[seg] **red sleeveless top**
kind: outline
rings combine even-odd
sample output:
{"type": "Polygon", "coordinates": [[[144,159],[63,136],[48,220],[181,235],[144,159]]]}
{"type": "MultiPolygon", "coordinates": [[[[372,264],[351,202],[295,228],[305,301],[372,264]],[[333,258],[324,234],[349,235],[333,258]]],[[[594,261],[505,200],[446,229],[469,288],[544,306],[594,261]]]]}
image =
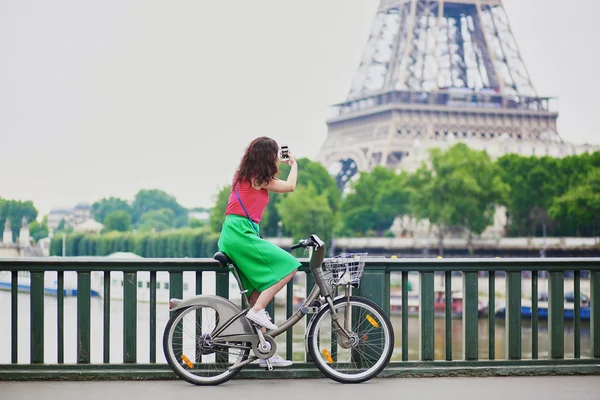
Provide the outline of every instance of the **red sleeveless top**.
{"type": "MultiPolygon", "coordinates": [[[[265,209],[269,201],[268,190],[264,189],[256,190],[247,182],[237,183],[238,194],[251,219],[258,224],[260,222],[265,209]]],[[[230,194],[226,210],[225,215],[231,215],[229,214],[239,215],[247,218],[246,213],[240,204],[235,191],[235,187],[233,187],[230,194]]]]}

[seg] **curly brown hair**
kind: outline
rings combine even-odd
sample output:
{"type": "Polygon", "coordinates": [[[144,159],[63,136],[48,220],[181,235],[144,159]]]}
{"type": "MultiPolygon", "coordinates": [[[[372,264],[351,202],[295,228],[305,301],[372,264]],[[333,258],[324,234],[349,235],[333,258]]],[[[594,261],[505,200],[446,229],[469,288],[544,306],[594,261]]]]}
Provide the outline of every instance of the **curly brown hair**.
{"type": "Polygon", "coordinates": [[[257,185],[261,185],[269,183],[279,172],[277,167],[279,146],[274,140],[268,137],[259,137],[252,141],[247,148],[238,168],[235,175],[234,186],[238,183],[243,182],[253,183],[257,185]]]}

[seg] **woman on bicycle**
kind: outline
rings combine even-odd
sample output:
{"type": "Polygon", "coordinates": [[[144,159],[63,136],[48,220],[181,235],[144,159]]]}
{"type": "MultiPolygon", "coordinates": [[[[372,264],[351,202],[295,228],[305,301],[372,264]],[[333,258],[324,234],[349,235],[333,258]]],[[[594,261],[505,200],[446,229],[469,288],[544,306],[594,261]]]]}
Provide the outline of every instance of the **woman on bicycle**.
{"type": "MultiPolygon", "coordinates": [[[[279,247],[261,238],[259,227],[261,218],[269,200],[268,192],[286,193],[294,191],[297,178],[297,164],[295,158],[288,152],[289,158],[284,161],[292,167],[286,181],[277,178],[279,158],[279,146],[272,138],[260,137],[251,142],[247,148],[232,182],[232,188],[226,210],[226,214],[218,244],[219,251],[225,252],[238,267],[243,286],[250,294],[251,309],[247,313],[246,318],[267,329],[276,329],[277,327],[264,309],[274,297],[292,278],[301,264],[295,257],[279,247]]],[[[270,359],[273,366],[287,366],[293,363],[275,355],[270,359]]]]}

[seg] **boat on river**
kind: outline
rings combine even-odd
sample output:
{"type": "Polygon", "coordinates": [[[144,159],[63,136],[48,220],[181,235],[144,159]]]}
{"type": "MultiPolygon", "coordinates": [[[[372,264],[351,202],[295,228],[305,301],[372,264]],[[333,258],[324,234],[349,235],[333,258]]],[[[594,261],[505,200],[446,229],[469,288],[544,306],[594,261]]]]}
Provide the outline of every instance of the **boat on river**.
{"type": "MultiPolygon", "coordinates": [[[[564,298],[564,310],[563,315],[565,320],[574,320],[575,316],[575,297],[574,292],[566,292],[564,298]]],[[[549,314],[548,295],[545,293],[541,293],[538,297],[538,311],[537,315],[539,319],[547,319],[549,314]]],[[[579,314],[580,320],[590,320],[591,311],[589,298],[586,294],[581,294],[580,299],[580,312],[579,314]]],[[[532,302],[530,299],[522,299],[521,312],[521,317],[529,319],[533,317],[532,302]]],[[[496,311],[496,317],[504,318],[506,313],[506,308],[503,306],[496,311]]]]}

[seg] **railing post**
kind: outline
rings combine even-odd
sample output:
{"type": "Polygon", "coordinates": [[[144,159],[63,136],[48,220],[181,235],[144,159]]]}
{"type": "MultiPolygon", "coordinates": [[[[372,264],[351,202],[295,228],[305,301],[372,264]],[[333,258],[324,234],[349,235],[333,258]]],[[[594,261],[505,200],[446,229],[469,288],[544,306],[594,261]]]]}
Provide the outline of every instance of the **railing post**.
{"type": "Polygon", "coordinates": [[[591,318],[590,322],[591,334],[591,349],[590,356],[593,358],[600,358],[600,271],[590,271],[590,286],[591,318]]]}
{"type": "Polygon", "coordinates": [[[531,309],[532,317],[531,323],[532,331],[532,359],[538,359],[538,355],[539,351],[538,347],[538,318],[539,314],[538,303],[538,271],[532,271],[532,287],[531,285],[532,297],[531,295],[532,301],[531,309]]]}
{"type": "Polygon", "coordinates": [[[58,271],[57,274],[57,361],[60,365],[64,363],[64,271],[58,271]]]}
{"type": "Polygon", "coordinates": [[[31,284],[30,293],[30,328],[31,332],[30,351],[30,360],[32,364],[42,364],[44,361],[44,272],[31,272],[30,279],[31,284]]]}
{"type": "MultiPolygon", "coordinates": [[[[216,295],[226,298],[229,298],[229,273],[227,269],[221,269],[222,271],[226,271],[226,273],[221,272],[221,273],[217,272],[215,277],[216,283],[216,295]]],[[[222,352],[216,354],[216,362],[225,362],[226,364],[228,358],[227,354],[223,354],[222,352]]]]}
{"type": "Polygon", "coordinates": [[[463,360],[478,360],[478,276],[477,272],[464,272],[463,275],[463,360]]]}
{"type": "Polygon", "coordinates": [[[137,347],[136,337],[137,327],[137,272],[128,273],[128,272],[124,273],[123,286],[123,327],[124,331],[123,336],[123,363],[136,363],[137,347]]]}
{"type": "Polygon", "coordinates": [[[91,281],[90,272],[77,272],[77,357],[77,363],[90,364],[90,337],[91,323],[90,319],[91,303],[90,299],[91,289],[91,281]]]}
{"type": "Polygon", "coordinates": [[[156,310],[156,297],[157,271],[150,271],[150,283],[149,310],[150,314],[149,319],[150,341],[150,354],[149,359],[150,363],[156,363],[156,310]]]}
{"type": "Polygon", "coordinates": [[[446,361],[452,361],[453,358],[452,353],[452,286],[452,272],[447,270],[444,274],[445,298],[445,357],[446,361]]]}
{"type": "Polygon", "coordinates": [[[360,283],[359,295],[368,299],[374,302],[378,305],[389,315],[390,305],[390,279],[389,272],[386,272],[385,265],[377,265],[375,266],[366,266],[360,283]]]}
{"type": "Polygon", "coordinates": [[[110,312],[111,274],[109,271],[105,271],[103,280],[104,284],[103,321],[103,363],[110,363],[110,312]]]}
{"type": "Polygon", "coordinates": [[[550,358],[555,359],[560,359],[564,358],[564,271],[549,272],[548,283],[548,325],[549,347],[550,358]]]}
{"type": "Polygon", "coordinates": [[[425,361],[434,361],[434,276],[434,272],[420,272],[420,304],[419,309],[420,331],[420,360],[425,361]]]}
{"type": "Polygon", "coordinates": [[[495,271],[489,271],[488,292],[489,297],[488,306],[488,358],[491,360],[495,360],[495,316],[496,312],[495,301],[495,271]]]}
{"type": "Polygon", "coordinates": [[[506,330],[506,358],[509,360],[517,360],[521,359],[521,272],[512,272],[506,272],[506,286],[507,296],[505,316],[506,330]]]}
{"type": "MultiPolygon", "coordinates": [[[[215,292],[217,296],[221,296],[227,298],[229,297],[229,273],[217,272],[216,273],[215,279],[216,283],[216,292],[215,292]]],[[[250,295],[250,293],[247,294],[250,295]]]]}
{"type": "Polygon", "coordinates": [[[402,337],[402,361],[408,361],[408,281],[408,271],[402,271],[402,291],[401,298],[402,296],[401,311],[402,337]]]}
{"type": "MultiPolygon", "coordinates": [[[[308,297],[313,288],[315,284],[315,282],[314,277],[312,273],[306,273],[306,289],[305,298],[309,298],[308,297]]],[[[310,352],[306,351],[305,356],[306,363],[307,362],[313,362],[310,352]]],[[[306,318],[305,320],[305,324],[306,328],[304,329],[308,328],[308,326],[310,322],[310,318],[306,318]]],[[[336,353],[331,355],[334,357],[337,357],[337,350],[336,353]]]]}
{"type": "Polygon", "coordinates": [[[18,363],[18,272],[14,270],[11,274],[11,363],[18,363]]]}

